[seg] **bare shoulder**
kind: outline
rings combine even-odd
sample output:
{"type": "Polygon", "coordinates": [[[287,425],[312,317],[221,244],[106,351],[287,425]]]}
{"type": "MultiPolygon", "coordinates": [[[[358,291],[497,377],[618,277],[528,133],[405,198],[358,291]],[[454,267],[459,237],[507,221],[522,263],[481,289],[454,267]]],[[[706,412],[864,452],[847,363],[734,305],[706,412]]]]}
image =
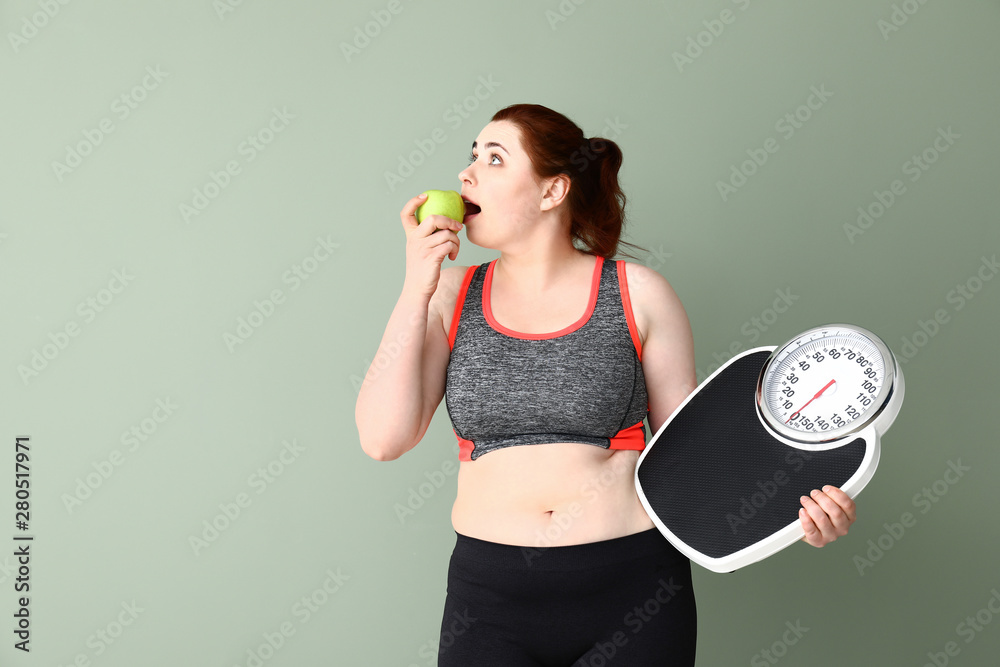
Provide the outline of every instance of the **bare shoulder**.
{"type": "Polygon", "coordinates": [[[650,267],[641,264],[624,261],[629,298],[641,342],[645,344],[652,329],[669,337],[690,336],[690,327],[685,310],[678,296],[666,278],[650,267]]]}
{"type": "Polygon", "coordinates": [[[445,334],[449,332],[458,294],[469,266],[451,266],[442,268],[438,286],[429,304],[429,316],[433,317],[435,322],[439,322],[445,334]]]}
{"type": "Polygon", "coordinates": [[[656,271],[646,266],[626,262],[626,277],[633,313],[642,343],[641,361],[649,398],[649,422],[652,432],[656,433],[686,396],[697,386],[694,362],[693,338],[689,320],[677,294],[667,280],[656,271]]]}

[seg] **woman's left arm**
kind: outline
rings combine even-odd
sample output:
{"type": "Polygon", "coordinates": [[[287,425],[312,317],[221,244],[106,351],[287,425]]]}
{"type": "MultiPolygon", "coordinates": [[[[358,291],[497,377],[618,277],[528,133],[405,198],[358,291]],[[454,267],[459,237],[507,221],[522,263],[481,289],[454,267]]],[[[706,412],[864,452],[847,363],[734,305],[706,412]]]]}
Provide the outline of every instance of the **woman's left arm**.
{"type": "Polygon", "coordinates": [[[632,310],[640,341],[640,358],[649,401],[648,420],[651,432],[654,436],[674,411],[697,386],[691,328],[685,311],[678,297],[666,279],[656,271],[644,265],[626,262],[626,279],[632,310]]]}
{"type": "MultiPolygon", "coordinates": [[[[626,262],[626,278],[629,297],[641,344],[641,361],[649,399],[648,421],[652,434],[656,434],[669,416],[697,386],[694,362],[693,339],[689,322],[681,302],[667,280],[655,270],[640,264],[626,262]]],[[[846,534],[856,519],[855,502],[838,488],[827,486],[801,498],[800,521],[805,534],[801,541],[820,548],[846,534]]]]}

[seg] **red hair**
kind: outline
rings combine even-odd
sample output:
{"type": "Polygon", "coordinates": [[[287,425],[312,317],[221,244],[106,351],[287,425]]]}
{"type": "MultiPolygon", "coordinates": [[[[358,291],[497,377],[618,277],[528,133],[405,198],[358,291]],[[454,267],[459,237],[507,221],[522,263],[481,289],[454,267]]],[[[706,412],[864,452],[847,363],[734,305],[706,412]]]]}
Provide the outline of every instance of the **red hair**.
{"type": "Polygon", "coordinates": [[[515,104],[497,111],[490,120],[512,122],[520,131],[522,144],[538,177],[544,180],[564,173],[571,182],[566,202],[571,220],[570,235],[585,246],[579,250],[608,259],[614,259],[620,244],[643,249],[620,239],[625,223],[626,196],[617,182],[623,156],[619,147],[613,140],[597,137],[587,139],[580,128],[566,116],[538,104],[515,104]]]}

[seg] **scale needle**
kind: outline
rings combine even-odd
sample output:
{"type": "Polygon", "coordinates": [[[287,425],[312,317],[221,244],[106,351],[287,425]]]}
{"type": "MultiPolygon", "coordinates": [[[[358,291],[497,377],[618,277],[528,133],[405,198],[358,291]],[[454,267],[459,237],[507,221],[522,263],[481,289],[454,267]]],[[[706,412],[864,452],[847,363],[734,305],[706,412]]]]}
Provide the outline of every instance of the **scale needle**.
{"type": "Polygon", "coordinates": [[[798,410],[791,415],[787,421],[786,419],[786,424],[798,415],[804,409],[812,402],[818,398],[832,385],[837,381],[834,379],[832,379],[804,405],[798,410]]]}

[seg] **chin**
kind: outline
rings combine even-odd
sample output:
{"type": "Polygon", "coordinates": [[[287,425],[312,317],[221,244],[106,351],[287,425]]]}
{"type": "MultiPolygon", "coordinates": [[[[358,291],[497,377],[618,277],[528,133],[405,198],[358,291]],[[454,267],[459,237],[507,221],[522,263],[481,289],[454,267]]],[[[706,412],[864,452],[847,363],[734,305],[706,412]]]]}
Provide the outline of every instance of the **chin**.
{"type": "Polygon", "coordinates": [[[477,229],[475,229],[470,225],[465,226],[466,236],[466,241],[478,247],[489,249],[498,250],[496,246],[492,244],[490,239],[482,237],[477,229]]]}

